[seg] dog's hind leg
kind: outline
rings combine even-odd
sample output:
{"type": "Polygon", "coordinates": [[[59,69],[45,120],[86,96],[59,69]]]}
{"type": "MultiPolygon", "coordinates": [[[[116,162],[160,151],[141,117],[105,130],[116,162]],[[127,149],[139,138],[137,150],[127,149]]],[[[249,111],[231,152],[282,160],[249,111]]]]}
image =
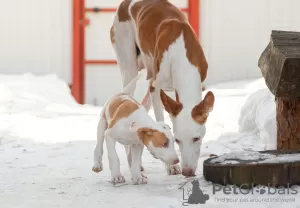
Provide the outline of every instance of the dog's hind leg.
{"type": "MultiPolygon", "coordinates": [[[[121,74],[123,89],[137,76],[139,69],[139,65],[141,65],[141,59],[138,54],[137,45],[136,46],[134,31],[131,24],[130,20],[124,22],[120,22],[117,14],[114,19],[114,23],[111,29],[111,42],[113,46],[121,74]]],[[[135,86],[129,94],[134,96],[135,86]]]]}

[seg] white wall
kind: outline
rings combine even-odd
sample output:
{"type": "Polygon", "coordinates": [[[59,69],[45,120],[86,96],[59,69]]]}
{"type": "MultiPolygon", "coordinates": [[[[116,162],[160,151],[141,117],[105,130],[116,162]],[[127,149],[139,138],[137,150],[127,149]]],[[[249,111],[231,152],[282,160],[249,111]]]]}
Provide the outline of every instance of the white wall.
{"type": "Polygon", "coordinates": [[[72,0],[0,0],[0,73],[19,73],[32,72],[36,74],[40,74],[55,73],[69,83],[71,82],[72,46],[72,0]]]}
{"type": "MultiPolygon", "coordinates": [[[[276,29],[300,31],[300,17],[299,12],[300,0],[201,0],[201,40],[209,65],[208,77],[205,84],[236,79],[252,78],[261,76],[257,63],[261,53],[269,41],[271,29],[276,29]]],[[[71,84],[72,66],[72,0],[0,0],[0,23],[1,27],[0,38],[0,73],[14,73],[33,72],[39,74],[56,73],[67,82],[71,84]]],[[[121,80],[118,67],[107,65],[86,66],[86,103],[103,104],[107,98],[121,89],[121,80]]],[[[112,13],[101,13],[94,14],[88,14],[91,23],[86,29],[86,59],[116,59],[110,43],[109,36],[109,30],[112,20],[112,13]]],[[[86,7],[115,7],[119,4],[120,0],[86,0],[86,7]]],[[[181,7],[185,7],[188,0],[177,0],[172,2],[181,7]]]]}
{"type": "Polygon", "coordinates": [[[208,60],[209,66],[208,77],[205,83],[214,83],[220,81],[226,81],[236,79],[252,78],[261,76],[261,72],[257,65],[259,57],[269,42],[271,31],[276,29],[281,30],[285,30],[300,31],[300,17],[299,12],[300,4],[300,0],[202,0],[201,15],[201,40],[208,60]]]}

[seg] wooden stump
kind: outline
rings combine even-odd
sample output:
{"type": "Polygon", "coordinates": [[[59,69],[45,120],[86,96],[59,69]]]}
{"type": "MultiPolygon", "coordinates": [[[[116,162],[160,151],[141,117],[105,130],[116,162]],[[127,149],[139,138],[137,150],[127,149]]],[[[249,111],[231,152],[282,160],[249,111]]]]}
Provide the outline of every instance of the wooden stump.
{"type": "Polygon", "coordinates": [[[300,32],[272,31],[270,42],[260,57],[258,64],[261,69],[262,74],[269,89],[276,98],[276,104],[277,140],[277,150],[285,150],[289,149],[294,150],[300,150],[300,75],[300,32]]]}
{"type": "Polygon", "coordinates": [[[250,152],[243,151],[232,154],[232,153],[222,155],[222,156],[210,158],[204,161],[203,166],[203,174],[206,180],[217,184],[226,185],[235,185],[241,188],[250,189],[258,185],[262,185],[270,187],[289,187],[300,184],[300,151],[286,151],[268,150],[270,151],[253,152],[253,158],[245,156],[250,152]],[[247,159],[240,159],[245,157],[247,159]]]}
{"type": "Polygon", "coordinates": [[[277,131],[277,138],[279,138],[277,141],[277,149],[282,150],[299,150],[300,148],[300,102],[297,98],[297,100],[287,100],[283,98],[277,98],[276,101],[276,107],[277,115],[276,113],[277,131]]]}

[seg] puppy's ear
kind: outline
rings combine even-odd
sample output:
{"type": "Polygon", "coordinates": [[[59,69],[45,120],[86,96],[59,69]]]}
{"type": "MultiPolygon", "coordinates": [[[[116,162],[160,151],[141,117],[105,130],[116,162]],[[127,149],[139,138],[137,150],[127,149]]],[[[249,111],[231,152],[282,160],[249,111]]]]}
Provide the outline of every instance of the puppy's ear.
{"type": "Polygon", "coordinates": [[[151,139],[154,134],[154,130],[149,128],[139,128],[137,131],[138,136],[140,140],[145,144],[143,145],[147,145],[148,143],[151,139]]]}

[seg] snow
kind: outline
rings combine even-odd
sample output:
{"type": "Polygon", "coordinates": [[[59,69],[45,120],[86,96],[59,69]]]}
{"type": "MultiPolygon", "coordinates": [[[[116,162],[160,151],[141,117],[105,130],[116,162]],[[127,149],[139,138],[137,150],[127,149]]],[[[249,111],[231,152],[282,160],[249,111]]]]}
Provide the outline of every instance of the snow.
{"type": "Polygon", "coordinates": [[[269,159],[275,157],[274,155],[268,154],[264,154],[254,151],[247,151],[248,150],[244,151],[233,152],[225,154],[224,154],[216,158],[211,160],[211,163],[218,163],[223,164],[228,160],[264,160],[269,159]]]}
{"type": "MultiPolygon", "coordinates": [[[[110,174],[105,147],[103,161],[104,171],[98,174],[92,172],[93,154],[96,142],[96,129],[101,107],[77,104],[73,98],[67,85],[55,75],[41,76],[34,76],[30,74],[22,75],[0,75],[0,198],[1,208],[27,207],[32,208],[73,207],[124,208],[149,208],[182,207],[183,199],[183,193],[180,186],[188,180],[182,176],[167,176],[163,164],[154,158],[145,150],[143,156],[143,163],[149,184],[137,186],[131,184],[129,171],[123,146],[117,144],[121,165],[121,171],[128,182],[123,186],[115,187],[109,182],[110,174]]],[[[216,99],[214,110],[209,117],[207,124],[207,133],[203,143],[197,173],[199,177],[200,187],[204,194],[208,194],[210,198],[202,207],[249,207],[253,206],[262,207],[279,207],[285,204],[293,206],[300,205],[300,197],[293,195],[263,195],[255,188],[252,194],[244,195],[239,189],[238,194],[232,192],[228,193],[220,191],[214,193],[214,186],[203,178],[202,171],[202,163],[211,154],[219,155],[238,151],[265,150],[276,146],[274,121],[275,109],[274,98],[270,95],[262,79],[255,80],[243,80],[215,85],[206,87],[214,92],[216,99]]],[[[152,109],[149,113],[154,117],[152,109]]],[[[198,205],[188,205],[193,208],[198,205]]]]}
{"type": "Polygon", "coordinates": [[[225,154],[219,156],[211,160],[210,163],[215,164],[213,163],[224,164],[238,164],[239,160],[248,161],[247,164],[268,163],[290,162],[299,162],[300,160],[300,154],[298,153],[288,154],[284,154],[276,155],[268,153],[262,153],[255,151],[250,151],[247,150],[243,151],[238,151],[225,154]],[[254,162],[252,161],[255,160],[254,162]]]}

